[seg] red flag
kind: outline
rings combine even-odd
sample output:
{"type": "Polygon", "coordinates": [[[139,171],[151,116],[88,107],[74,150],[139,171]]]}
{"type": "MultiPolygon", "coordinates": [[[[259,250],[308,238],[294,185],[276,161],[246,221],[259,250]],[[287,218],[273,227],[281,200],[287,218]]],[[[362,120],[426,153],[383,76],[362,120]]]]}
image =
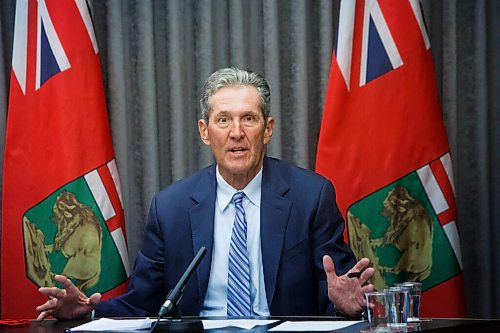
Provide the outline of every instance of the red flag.
{"type": "Polygon", "coordinates": [[[423,288],[421,315],[437,317],[463,317],[465,313],[460,247],[457,228],[451,164],[447,139],[443,123],[437,94],[429,40],[418,0],[380,0],[352,1],[341,1],[338,35],[330,75],[318,147],[316,169],[335,183],[338,204],[347,222],[347,233],[351,247],[358,258],[369,257],[376,272],[372,280],[376,288],[381,289],[402,281],[421,281],[423,288]]]}
{"type": "Polygon", "coordinates": [[[89,11],[85,0],[68,1],[50,0],[17,1],[16,10],[9,106],[4,164],[2,222],[2,268],[1,291],[2,318],[32,318],[38,316],[34,308],[46,300],[38,291],[39,286],[53,286],[55,274],[64,274],[71,278],[78,287],[88,294],[102,292],[105,299],[126,291],[129,270],[121,192],[105,105],[98,50],[89,11]]]}

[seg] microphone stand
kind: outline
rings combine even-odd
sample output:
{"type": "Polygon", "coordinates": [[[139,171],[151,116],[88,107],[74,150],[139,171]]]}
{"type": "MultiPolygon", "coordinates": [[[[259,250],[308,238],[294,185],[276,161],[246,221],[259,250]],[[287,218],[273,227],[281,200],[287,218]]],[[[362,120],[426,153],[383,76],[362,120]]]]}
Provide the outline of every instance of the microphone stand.
{"type": "Polygon", "coordinates": [[[203,332],[204,330],[202,321],[198,319],[194,320],[190,319],[186,320],[181,319],[181,312],[178,303],[182,297],[182,293],[189,279],[196,269],[201,261],[207,253],[206,247],[201,247],[200,249],[176,285],[169,293],[165,302],[159,312],[158,318],[151,328],[150,333],[184,332],[203,332]],[[173,319],[161,321],[161,318],[169,313],[173,319]]]}

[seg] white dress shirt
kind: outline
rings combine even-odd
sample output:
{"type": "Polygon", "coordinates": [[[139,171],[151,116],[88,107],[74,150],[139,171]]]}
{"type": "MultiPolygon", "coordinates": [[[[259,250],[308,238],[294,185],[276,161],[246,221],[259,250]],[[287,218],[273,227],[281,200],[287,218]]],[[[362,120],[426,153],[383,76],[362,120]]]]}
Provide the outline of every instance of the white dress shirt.
{"type": "MultiPolygon", "coordinates": [[[[216,170],[217,191],[216,196],[214,223],[214,240],[211,267],[208,288],[200,316],[227,316],[228,259],[232,230],[235,217],[235,208],[231,200],[236,190],[223,179],[217,165],[216,170]]],[[[266,295],[263,270],[260,231],[260,218],[262,169],[259,172],[249,184],[241,191],[245,193],[243,200],[243,206],[245,211],[247,223],[247,244],[250,266],[250,294],[252,305],[252,315],[265,316],[270,316],[266,295]]]]}

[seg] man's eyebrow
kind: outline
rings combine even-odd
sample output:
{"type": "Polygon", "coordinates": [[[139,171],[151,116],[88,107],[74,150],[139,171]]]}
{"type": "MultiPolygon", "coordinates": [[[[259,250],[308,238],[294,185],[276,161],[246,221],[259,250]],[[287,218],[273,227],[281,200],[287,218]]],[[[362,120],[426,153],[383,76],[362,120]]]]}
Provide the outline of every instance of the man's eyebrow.
{"type": "Polygon", "coordinates": [[[225,115],[229,113],[228,111],[222,110],[218,110],[220,111],[215,111],[213,112],[214,116],[216,116],[225,115]]]}

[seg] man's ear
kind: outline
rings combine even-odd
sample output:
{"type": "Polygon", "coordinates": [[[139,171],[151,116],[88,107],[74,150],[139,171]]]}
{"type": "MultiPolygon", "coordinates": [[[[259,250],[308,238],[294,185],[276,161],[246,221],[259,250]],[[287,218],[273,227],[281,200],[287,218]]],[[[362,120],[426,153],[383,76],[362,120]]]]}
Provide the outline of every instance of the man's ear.
{"type": "Polygon", "coordinates": [[[208,125],[204,119],[199,119],[198,122],[198,126],[200,137],[204,144],[209,145],[210,145],[210,142],[208,134],[208,125]]]}
{"type": "Polygon", "coordinates": [[[273,132],[275,122],[274,121],[273,117],[268,117],[264,134],[264,144],[267,144],[271,139],[273,132]]]}

